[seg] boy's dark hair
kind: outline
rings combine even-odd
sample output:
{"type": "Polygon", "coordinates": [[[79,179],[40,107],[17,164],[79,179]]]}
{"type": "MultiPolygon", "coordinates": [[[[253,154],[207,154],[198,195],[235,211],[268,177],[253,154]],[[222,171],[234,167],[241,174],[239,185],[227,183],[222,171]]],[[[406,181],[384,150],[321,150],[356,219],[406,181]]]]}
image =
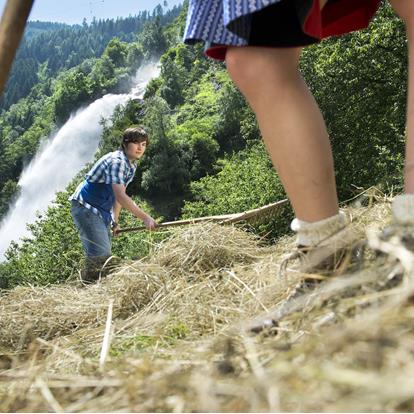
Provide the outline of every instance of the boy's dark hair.
{"type": "Polygon", "coordinates": [[[141,127],[130,127],[125,130],[123,134],[121,145],[121,149],[125,149],[128,143],[132,142],[136,143],[143,142],[145,141],[148,146],[149,142],[149,138],[147,132],[141,127]]]}

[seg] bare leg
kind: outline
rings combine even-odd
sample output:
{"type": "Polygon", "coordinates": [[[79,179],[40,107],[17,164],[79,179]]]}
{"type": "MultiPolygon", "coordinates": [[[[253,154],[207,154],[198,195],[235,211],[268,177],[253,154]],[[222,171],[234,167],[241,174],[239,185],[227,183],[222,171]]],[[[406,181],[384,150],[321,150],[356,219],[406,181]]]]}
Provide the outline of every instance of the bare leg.
{"type": "Polygon", "coordinates": [[[414,194],[414,0],[390,0],[390,2],[396,12],[404,21],[406,26],[408,42],[409,62],[408,96],[407,100],[407,132],[405,177],[405,193],[414,194]]]}
{"type": "Polygon", "coordinates": [[[297,48],[232,47],[227,50],[226,63],[230,76],[245,96],[256,115],[266,146],[291,202],[297,218],[312,223],[338,214],[338,205],[331,148],[325,124],[318,106],[299,73],[298,66],[301,50],[297,48]]]}

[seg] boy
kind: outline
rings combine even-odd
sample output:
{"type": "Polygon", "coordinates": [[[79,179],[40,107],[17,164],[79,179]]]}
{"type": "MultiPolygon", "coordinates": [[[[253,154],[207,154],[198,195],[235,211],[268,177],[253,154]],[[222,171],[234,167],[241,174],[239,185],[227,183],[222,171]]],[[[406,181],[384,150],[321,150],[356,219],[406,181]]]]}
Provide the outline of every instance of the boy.
{"type": "Polygon", "coordinates": [[[77,188],[70,198],[72,204],[71,213],[75,224],[79,232],[86,258],[86,263],[81,275],[83,282],[90,283],[98,279],[103,265],[111,255],[111,239],[110,230],[111,224],[114,236],[119,229],[118,220],[121,209],[125,208],[142,221],[148,230],[154,230],[157,224],[152,217],[139,208],[136,204],[125,192],[127,186],[132,180],[136,171],[135,162],[142,157],[149,142],[148,136],[144,129],[137,127],[131,127],[124,131],[120,149],[107,154],[100,158],[86,175],[85,179],[77,188]]]}

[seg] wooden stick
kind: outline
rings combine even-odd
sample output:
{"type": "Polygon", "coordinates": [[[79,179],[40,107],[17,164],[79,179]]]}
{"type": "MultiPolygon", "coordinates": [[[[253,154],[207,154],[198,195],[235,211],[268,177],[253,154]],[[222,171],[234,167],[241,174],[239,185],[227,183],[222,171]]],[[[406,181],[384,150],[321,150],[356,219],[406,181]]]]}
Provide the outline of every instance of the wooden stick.
{"type": "Polygon", "coordinates": [[[3,92],[13,61],[15,55],[24,31],[26,23],[32,7],[34,0],[8,0],[4,10],[0,24],[0,97],[3,92]]]}
{"type": "MultiPolygon", "coordinates": [[[[226,219],[230,218],[235,215],[224,215],[222,216],[214,216],[197,218],[193,219],[181,220],[169,222],[165,222],[157,225],[156,229],[185,225],[193,224],[201,222],[213,221],[213,222],[217,221],[221,222],[226,219]]],[[[118,234],[126,232],[145,230],[147,228],[144,226],[140,226],[138,227],[134,227],[122,229],[118,230],[118,234]]]]}
{"type": "Polygon", "coordinates": [[[223,224],[229,224],[249,219],[250,218],[260,216],[268,213],[271,211],[276,211],[289,202],[285,199],[262,207],[261,207],[241,213],[237,213],[237,217],[230,218],[223,221],[223,224]]]}
{"type": "MultiPolygon", "coordinates": [[[[191,219],[174,221],[172,222],[165,222],[157,225],[157,229],[168,227],[179,226],[199,223],[202,222],[217,222],[221,224],[231,224],[246,220],[253,217],[258,216],[269,213],[271,211],[276,211],[286,204],[289,200],[285,199],[280,201],[261,207],[251,210],[245,212],[223,215],[209,216],[191,219]]],[[[117,232],[117,234],[128,232],[146,230],[145,226],[135,227],[122,229],[117,232]]]]}
{"type": "Polygon", "coordinates": [[[101,350],[99,365],[101,371],[104,367],[105,362],[109,352],[111,335],[112,321],[113,307],[114,301],[112,298],[109,303],[107,318],[104,335],[103,342],[101,350]]]}

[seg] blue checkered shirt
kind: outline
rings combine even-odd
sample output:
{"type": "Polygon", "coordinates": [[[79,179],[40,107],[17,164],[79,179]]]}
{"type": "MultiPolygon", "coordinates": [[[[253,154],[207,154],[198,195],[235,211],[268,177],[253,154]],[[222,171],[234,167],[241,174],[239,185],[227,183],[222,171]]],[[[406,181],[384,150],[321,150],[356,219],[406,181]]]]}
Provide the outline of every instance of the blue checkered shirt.
{"type": "Polygon", "coordinates": [[[98,208],[88,199],[89,203],[85,199],[85,190],[87,191],[88,186],[95,184],[104,184],[104,189],[113,195],[112,184],[121,184],[126,186],[133,180],[136,170],[136,165],[131,163],[123,151],[119,150],[107,154],[100,158],[86,175],[84,180],[77,188],[68,200],[75,200],[94,213],[104,219],[104,221],[108,221],[107,214],[111,215],[106,209],[98,208]]]}

